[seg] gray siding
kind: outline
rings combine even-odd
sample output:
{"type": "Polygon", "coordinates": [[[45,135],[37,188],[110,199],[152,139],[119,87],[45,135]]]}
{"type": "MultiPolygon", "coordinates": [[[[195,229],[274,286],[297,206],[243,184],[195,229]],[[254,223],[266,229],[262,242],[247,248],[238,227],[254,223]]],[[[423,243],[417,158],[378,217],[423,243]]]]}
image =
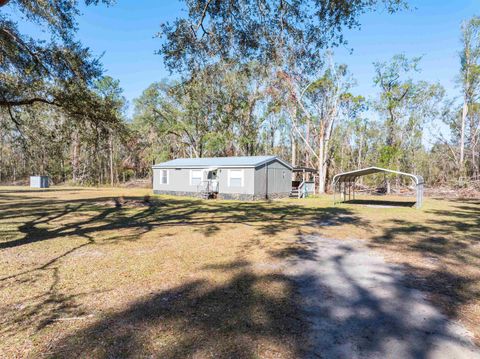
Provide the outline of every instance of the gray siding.
{"type": "MultiPolygon", "coordinates": [[[[219,187],[219,193],[240,194],[254,194],[254,184],[255,168],[242,168],[243,171],[244,181],[243,187],[228,187],[228,178],[229,168],[220,168],[218,173],[219,187]]],[[[236,167],[231,169],[237,169],[236,167]]]]}
{"type": "MultiPolygon", "coordinates": [[[[268,197],[272,198],[288,196],[291,190],[291,170],[280,162],[276,160],[267,164],[254,168],[250,167],[242,168],[233,167],[229,168],[219,168],[217,173],[219,186],[219,197],[224,198],[235,198],[242,199],[246,198],[257,199],[264,199],[266,190],[268,193],[268,197]],[[243,170],[243,186],[239,186],[233,187],[229,186],[229,170],[243,170]],[[220,195],[225,194],[225,196],[220,195]]],[[[161,169],[153,168],[153,190],[157,193],[166,193],[188,195],[197,195],[199,186],[190,184],[191,170],[193,169],[185,168],[178,169],[172,168],[168,168],[168,184],[161,184],[161,169]]],[[[204,167],[202,180],[206,180],[208,169],[204,167]]]]}
{"type": "Polygon", "coordinates": [[[268,191],[268,196],[270,197],[285,196],[289,194],[291,190],[291,170],[278,161],[274,161],[256,168],[255,179],[255,193],[257,197],[265,198],[265,192],[268,191]],[[268,179],[268,186],[267,183],[267,177],[268,179]],[[268,170],[268,176],[267,173],[267,168],[268,170]]]}
{"type": "MultiPolygon", "coordinates": [[[[198,191],[197,185],[190,185],[190,173],[191,169],[178,169],[172,168],[168,169],[168,184],[161,184],[161,169],[154,168],[153,171],[153,189],[156,191],[169,191],[195,193],[198,191]]],[[[228,182],[229,168],[222,168],[218,170],[219,193],[234,194],[254,194],[254,182],[255,168],[231,168],[234,169],[239,169],[243,170],[243,175],[244,179],[243,186],[234,187],[230,187],[228,182]]],[[[203,180],[206,180],[208,170],[203,168],[203,180]]]]}
{"type": "Polygon", "coordinates": [[[156,190],[174,191],[195,192],[197,191],[197,186],[190,185],[190,169],[167,169],[168,173],[168,184],[161,184],[161,169],[153,169],[153,189],[156,190]]]}

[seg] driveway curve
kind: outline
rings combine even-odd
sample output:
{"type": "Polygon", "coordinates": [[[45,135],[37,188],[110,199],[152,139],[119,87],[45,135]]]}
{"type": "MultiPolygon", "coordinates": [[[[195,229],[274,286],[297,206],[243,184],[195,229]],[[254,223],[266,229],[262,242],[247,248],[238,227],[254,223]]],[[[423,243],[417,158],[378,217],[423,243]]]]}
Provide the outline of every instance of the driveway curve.
{"type": "Polygon", "coordinates": [[[480,350],[472,343],[472,335],[459,324],[449,319],[427,300],[425,294],[407,286],[405,272],[403,266],[386,263],[380,254],[366,247],[362,241],[328,239],[311,235],[300,238],[309,249],[304,255],[289,262],[286,271],[296,282],[303,312],[309,325],[308,342],[305,357],[310,358],[399,358],[480,359],[480,350]]]}

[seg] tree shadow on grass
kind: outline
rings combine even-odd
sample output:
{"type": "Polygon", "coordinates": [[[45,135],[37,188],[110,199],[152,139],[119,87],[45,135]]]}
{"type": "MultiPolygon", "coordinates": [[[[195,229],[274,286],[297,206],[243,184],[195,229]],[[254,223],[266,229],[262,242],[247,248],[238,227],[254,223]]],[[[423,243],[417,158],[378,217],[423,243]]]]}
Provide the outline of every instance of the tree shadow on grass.
{"type": "Polygon", "coordinates": [[[41,293],[36,295],[22,298],[15,303],[5,307],[0,303],[0,310],[3,314],[0,317],[0,335],[4,337],[12,336],[22,332],[27,332],[33,330],[37,332],[50,325],[58,321],[80,320],[89,316],[79,303],[79,298],[106,291],[97,291],[83,292],[72,294],[64,294],[60,288],[60,268],[57,266],[50,266],[51,261],[40,269],[36,269],[31,277],[23,277],[16,279],[15,285],[35,285],[35,282],[41,282],[46,284],[50,282],[41,293]]]}
{"type": "MultiPolygon", "coordinates": [[[[19,230],[25,236],[13,240],[0,242],[0,250],[67,236],[94,236],[106,231],[128,229],[138,230],[140,234],[150,231],[154,228],[169,226],[185,226],[192,227],[208,236],[212,235],[220,231],[220,226],[224,224],[240,224],[254,227],[261,234],[271,236],[301,225],[327,226],[355,223],[359,225],[369,225],[347,209],[335,207],[318,208],[306,207],[278,202],[211,202],[192,199],[176,199],[160,200],[142,208],[119,208],[100,204],[111,202],[110,197],[68,201],[35,199],[28,203],[1,209],[4,214],[3,219],[22,219],[26,217],[33,218],[20,225],[19,230]],[[70,216],[68,223],[55,225],[51,222],[70,216]],[[88,214],[86,219],[74,219],[73,214],[88,214]]],[[[138,199],[138,197],[126,198],[126,200],[138,199]]]]}
{"type": "Polygon", "coordinates": [[[407,266],[407,270],[415,279],[411,281],[412,285],[428,293],[430,298],[441,307],[443,311],[453,318],[460,316],[463,321],[470,322],[470,328],[474,328],[478,343],[480,340],[480,330],[478,326],[480,315],[474,312],[466,317],[464,310],[466,305],[477,305],[480,301],[480,270],[478,266],[480,258],[480,202],[476,200],[451,200],[448,209],[431,209],[425,211],[430,215],[423,222],[411,220],[394,219],[387,222],[381,234],[373,238],[371,247],[386,249],[407,254],[413,252],[415,264],[407,266]]]}
{"type": "MultiPolygon", "coordinates": [[[[291,254],[285,258],[291,263],[290,277],[296,285],[298,295],[301,300],[301,307],[310,329],[305,357],[340,358],[419,358],[435,357],[441,353],[447,357],[454,355],[467,358],[480,357],[480,352],[474,346],[461,328],[448,320],[414,288],[418,288],[417,282],[425,280],[425,274],[403,266],[385,263],[381,258],[358,241],[343,241],[308,235],[301,238],[309,253],[306,257],[303,252],[291,254]]],[[[455,315],[462,298],[458,298],[451,308],[455,315]]],[[[458,278],[450,277],[453,282],[458,278]]],[[[439,273],[430,273],[433,277],[439,273]]]]}
{"type": "Polygon", "coordinates": [[[396,207],[414,207],[416,203],[415,201],[399,201],[385,200],[365,199],[353,199],[355,200],[350,200],[343,202],[349,204],[354,204],[370,206],[375,206],[396,207]]]}
{"type": "Polygon", "coordinates": [[[141,357],[180,358],[206,357],[225,358],[283,357],[300,358],[343,358],[362,357],[381,358],[386,357],[423,358],[435,356],[439,351],[453,347],[474,355],[473,346],[448,320],[427,303],[419,293],[410,287],[412,282],[421,278],[412,275],[405,277],[401,266],[388,264],[365,254],[365,250],[348,242],[323,239],[317,236],[302,236],[310,255],[291,252],[285,259],[291,263],[289,270],[279,273],[259,273],[254,270],[255,264],[242,260],[205,266],[203,271],[219,271],[223,274],[231,273],[230,279],[221,283],[214,283],[204,280],[193,280],[182,285],[155,293],[131,304],[124,310],[109,313],[97,321],[62,338],[51,345],[49,358],[65,358],[86,355],[92,358],[126,358],[141,357]]]}
{"type": "Polygon", "coordinates": [[[83,188],[79,187],[77,188],[58,188],[36,189],[32,188],[30,189],[25,188],[19,189],[2,189],[0,190],[0,194],[17,193],[33,193],[31,194],[40,193],[50,192],[52,193],[67,192],[72,193],[70,192],[84,191],[88,190],[90,191],[93,189],[89,188],[83,188]]]}
{"type": "Polygon", "coordinates": [[[431,218],[423,222],[399,219],[394,219],[387,222],[385,228],[382,233],[374,238],[374,244],[379,245],[387,245],[401,248],[433,256],[440,255],[457,259],[465,260],[464,254],[468,252],[468,249],[480,243],[480,206],[475,202],[465,202],[457,204],[456,200],[449,209],[431,209],[426,212],[432,214],[431,218]]]}
{"type": "Polygon", "coordinates": [[[126,310],[109,314],[93,324],[62,339],[53,345],[52,358],[69,358],[85,355],[96,358],[123,358],[152,356],[162,358],[212,357],[221,358],[250,358],[267,353],[275,355],[289,353],[288,357],[298,357],[302,356],[303,336],[306,331],[305,323],[299,315],[294,296],[294,289],[289,278],[281,274],[256,274],[250,270],[247,262],[241,261],[204,269],[233,273],[231,279],[224,284],[215,284],[200,280],[191,281],[180,286],[159,292],[129,305],[126,310]],[[282,288],[276,292],[269,292],[270,288],[282,288]]]}
{"type": "MultiPolygon", "coordinates": [[[[61,267],[59,261],[79,250],[88,247],[138,240],[145,234],[156,228],[176,228],[184,226],[204,234],[206,237],[221,233],[224,224],[242,225],[252,227],[256,233],[268,236],[273,236],[280,232],[308,224],[318,227],[356,223],[360,225],[365,224],[348,209],[334,208],[307,208],[279,202],[211,202],[194,199],[170,199],[158,198],[148,205],[132,208],[125,205],[119,208],[114,205],[111,197],[101,197],[86,199],[71,200],[49,199],[34,197],[13,204],[6,195],[0,195],[0,210],[2,214],[0,221],[18,222],[17,236],[12,239],[0,242],[0,252],[21,248],[51,240],[65,240],[65,249],[62,253],[44,257],[44,263],[16,272],[12,269],[11,274],[0,278],[0,286],[23,285],[25,280],[43,282],[55,279],[61,267]]],[[[82,308],[77,306],[75,296],[63,296],[53,285],[32,303],[16,312],[14,321],[18,327],[28,328],[35,322],[42,327],[47,326],[63,316],[83,316],[82,308]]],[[[126,203],[138,201],[140,197],[126,197],[126,203]]],[[[0,225],[0,237],[4,230],[0,225]]],[[[6,328],[10,320],[5,318],[6,328]]]]}

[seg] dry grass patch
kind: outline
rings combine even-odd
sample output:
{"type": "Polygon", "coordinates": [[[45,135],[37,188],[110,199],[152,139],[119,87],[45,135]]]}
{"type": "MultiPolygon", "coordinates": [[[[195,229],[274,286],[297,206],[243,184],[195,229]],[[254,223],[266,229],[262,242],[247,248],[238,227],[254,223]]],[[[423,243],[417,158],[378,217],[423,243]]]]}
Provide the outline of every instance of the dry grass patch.
{"type": "Polygon", "coordinates": [[[295,287],[282,270],[283,259],[310,255],[308,246],[301,242],[301,234],[317,233],[330,238],[358,238],[367,240],[372,247],[382,251],[389,259],[409,265],[412,275],[411,284],[428,291],[453,316],[465,321],[478,335],[479,319],[479,203],[474,201],[447,201],[427,200],[423,210],[408,208],[382,208],[348,204],[332,207],[330,197],[264,202],[206,201],[189,198],[153,196],[146,201],[147,189],[105,189],[59,188],[42,191],[19,188],[0,188],[0,351],[9,357],[72,357],[89,353],[89,357],[147,356],[168,357],[298,357],[302,350],[306,325],[296,306],[295,287]],[[121,197],[123,202],[119,207],[116,200],[121,197]]]}

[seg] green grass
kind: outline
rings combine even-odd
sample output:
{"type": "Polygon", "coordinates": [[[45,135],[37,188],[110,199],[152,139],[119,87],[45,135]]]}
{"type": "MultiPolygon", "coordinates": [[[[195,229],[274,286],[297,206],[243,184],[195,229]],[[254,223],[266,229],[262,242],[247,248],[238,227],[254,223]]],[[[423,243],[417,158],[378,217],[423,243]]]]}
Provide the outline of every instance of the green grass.
{"type": "Polygon", "coordinates": [[[298,357],[303,345],[303,323],[296,306],[295,289],[290,279],[282,273],[281,264],[285,258],[307,255],[309,250],[299,239],[300,234],[313,233],[338,240],[349,238],[364,240],[391,261],[405,264],[412,275],[411,284],[425,291],[450,315],[463,321],[476,335],[480,335],[480,200],[456,201],[427,199],[422,210],[405,207],[388,208],[353,204],[332,205],[331,196],[299,200],[283,200],[268,202],[204,201],[192,198],[152,196],[151,203],[144,203],[144,196],[151,193],[145,189],[115,189],[55,188],[43,191],[0,186],[0,351],[8,357],[70,357],[74,355],[94,357],[145,356],[151,354],[160,357],[217,356],[232,357],[298,357]],[[114,199],[123,196],[126,202],[117,208],[114,199]]]}

